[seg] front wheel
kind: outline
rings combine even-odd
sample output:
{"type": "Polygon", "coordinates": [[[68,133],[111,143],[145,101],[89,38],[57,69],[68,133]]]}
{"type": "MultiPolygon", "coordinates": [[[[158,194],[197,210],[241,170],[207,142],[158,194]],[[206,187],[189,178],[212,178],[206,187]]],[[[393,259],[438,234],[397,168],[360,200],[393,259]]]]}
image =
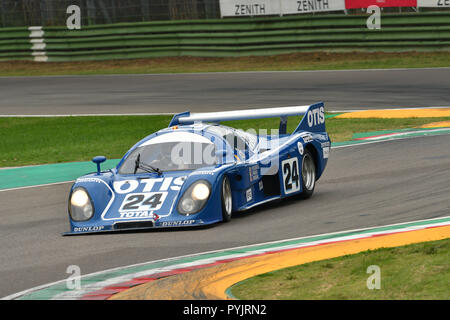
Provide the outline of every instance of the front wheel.
{"type": "Polygon", "coordinates": [[[312,153],[308,150],[305,150],[305,153],[303,157],[302,166],[302,176],[303,190],[301,194],[301,198],[306,199],[311,197],[314,191],[316,180],[316,167],[312,153]]]}
{"type": "Polygon", "coordinates": [[[232,212],[232,195],[230,183],[229,178],[225,175],[222,181],[221,195],[222,203],[222,212],[223,222],[227,222],[231,220],[232,212]]]}

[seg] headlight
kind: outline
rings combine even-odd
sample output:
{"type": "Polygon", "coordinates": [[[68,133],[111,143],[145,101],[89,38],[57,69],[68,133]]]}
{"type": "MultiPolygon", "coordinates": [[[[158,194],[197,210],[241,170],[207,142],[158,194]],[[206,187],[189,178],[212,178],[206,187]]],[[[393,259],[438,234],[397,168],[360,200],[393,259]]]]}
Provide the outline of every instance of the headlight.
{"type": "Polygon", "coordinates": [[[209,196],[210,191],[209,186],[202,182],[198,183],[197,183],[192,190],[192,198],[195,200],[204,200],[208,198],[209,196]]]}
{"type": "Polygon", "coordinates": [[[200,180],[193,183],[185,192],[181,198],[178,204],[178,212],[181,214],[187,215],[196,213],[202,209],[206,203],[210,195],[211,189],[210,184],[205,180],[200,180]]]}
{"type": "Polygon", "coordinates": [[[80,188],[81,189],[75,189],[77,190],[72,193],[71,202],[71,204],[78,207],[82,207],[86,205],[88,203],[89,199],[89,198],[85,190],[80,188]]]}
{"type": "Polygon", "coordinates": [[[69,202],[69,212],[72,220],[77,221],[84,221],[88,220],[93,216],[94,212],[92,202],[88,194],[84,188],[79,187],[74,189],[70,197],[69,202]]]}

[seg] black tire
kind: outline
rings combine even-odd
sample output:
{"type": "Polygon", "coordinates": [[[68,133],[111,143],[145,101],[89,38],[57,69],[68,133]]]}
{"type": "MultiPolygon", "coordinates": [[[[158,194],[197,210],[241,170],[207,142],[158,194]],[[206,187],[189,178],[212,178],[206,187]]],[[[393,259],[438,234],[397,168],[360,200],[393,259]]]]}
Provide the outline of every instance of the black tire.
{"type": "Polygon", "coordinates": [[[230,182],[228,177],[224,175],[221,186],[221,194],[222,212],[223,222],[227,222],[231,220],[232,214],[232,196],[230,182]]]}
{"type": "Polygon", "coordinates": [[[300,195],[300,198],[307,199],[311,197],[314,192],[316,181],[316,166],[315,159],[311,151],[306,148],[302,160],[302,167],[301,171],[303,191],[300,195]]]}

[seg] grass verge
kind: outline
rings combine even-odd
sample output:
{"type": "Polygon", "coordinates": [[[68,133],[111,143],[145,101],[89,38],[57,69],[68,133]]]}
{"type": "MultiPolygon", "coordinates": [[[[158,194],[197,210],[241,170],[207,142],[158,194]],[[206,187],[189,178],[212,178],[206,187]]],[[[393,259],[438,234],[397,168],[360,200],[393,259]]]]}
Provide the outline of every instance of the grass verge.
{"type": "Polygon", "coordinates": [[[105,74],[132,74],[165,73],[221,72],[252,71],[278,71],[364,69],[442,67],[450,67],[450,55],[446,52],[412,52],[392,53],[374,52],[370,53],[358,52],[334,53],[318,52],[302,53],[284,54],[272,56],[258,56],[223,58],[175,57],[145,59],[98,61],[72,62],[57,62],[45,63],[26,61],[0,61],[0,76],[28,76],[51,75],[82,75],[105,74]]]}
{"type": "Polygon", "coordinates": [[[231,294],[240,299],[296,300],[373,299],[401,300],[410,299],[450,299],[449,289],[450,277],[450,239],[446,239],[393,248],[384,248],[341,257],[328,260],[319,261],[260,275],[242,282],[232,287],[231,294]],[[371,274],[367,274],[367,268],[372,265],[380,266],[381,276],[381,289],[368,290],[366,283],[368,278],[371,274]]]}
{"type": "MultiPolygon", "coordinates": [[[[100,154],[112,159],[120,158],[137,142],[146,136],[158,130],[168,126],[172,116],[168,115],[158,116],[103,116],[40,118],[0,118],[0,167],[5,167],[79,161],[89,161],[92,157],[100,154]]],[[[409,128],[432,122],[447,120],[450,118],[418,118],[396,119],[339,119],[331,118],[326,121],[327,130],[333,142],[350,140],[354,133],[369,131],[409,128]]],[[[247,130],[251,128],[256,130],[263,129],[278,128],[278,119],[264,119],[260,120],[247,120],[224,122],[224,124],[247,130]]],[[[300,120],[300,117],[294,117],[288,121],[288,131],[292,132],[300,120]]]]}

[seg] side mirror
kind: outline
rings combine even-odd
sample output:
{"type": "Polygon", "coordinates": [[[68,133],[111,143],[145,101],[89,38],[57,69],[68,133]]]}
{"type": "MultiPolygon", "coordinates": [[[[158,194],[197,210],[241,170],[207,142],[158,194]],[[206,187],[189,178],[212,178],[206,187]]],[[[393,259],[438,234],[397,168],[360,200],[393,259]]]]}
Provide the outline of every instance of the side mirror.
{"type": "Polygon", "coordinates": [[[104,156],[97,156],[92,159],[92,162],[96,163],[97,167],[97,175],[99,175],[101,170],[100,165],[102,163],[106,161],[106,157],[104,156]]]}

